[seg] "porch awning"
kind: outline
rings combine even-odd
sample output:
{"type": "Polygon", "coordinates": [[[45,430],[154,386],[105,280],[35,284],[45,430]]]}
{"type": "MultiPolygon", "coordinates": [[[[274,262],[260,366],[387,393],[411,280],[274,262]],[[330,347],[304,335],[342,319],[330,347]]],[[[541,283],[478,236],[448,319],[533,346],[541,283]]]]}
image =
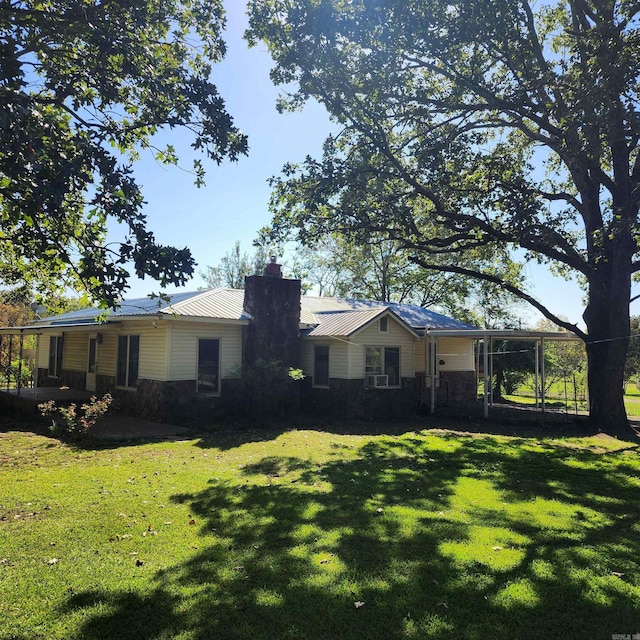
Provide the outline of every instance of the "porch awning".
{"type": "Polygon", "coordinates": [[[50,333],[56,333],[72,331],[78,331],[85,330],[89,328],[102,328],[111,324],[120,324],[117,322],[110,321],[106,322],[86,322],[65,323],[42,325],[34,325],[7,327],[0,328],[0,336],[5,335],[40,335],[50,333]]]}

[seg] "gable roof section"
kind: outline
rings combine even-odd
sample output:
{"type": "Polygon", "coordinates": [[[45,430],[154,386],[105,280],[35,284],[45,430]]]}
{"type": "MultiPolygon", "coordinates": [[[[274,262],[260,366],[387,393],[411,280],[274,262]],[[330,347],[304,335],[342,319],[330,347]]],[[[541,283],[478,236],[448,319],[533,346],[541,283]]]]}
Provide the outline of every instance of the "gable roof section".
{"type": "Polygon", "coordinates": [[[344,311],[333,313],[327,313],[317,314],[318,322],[317,326],[310,331],[307,335],[310,337],[348,337],[363,329],[376,319],[384,315],[389,315],[395,318],[395,320],[409,332],[416,335],[414,331],[409,327],[392,311],[388,307],[384,306],[379,308],[351,311],[344,311]]]}

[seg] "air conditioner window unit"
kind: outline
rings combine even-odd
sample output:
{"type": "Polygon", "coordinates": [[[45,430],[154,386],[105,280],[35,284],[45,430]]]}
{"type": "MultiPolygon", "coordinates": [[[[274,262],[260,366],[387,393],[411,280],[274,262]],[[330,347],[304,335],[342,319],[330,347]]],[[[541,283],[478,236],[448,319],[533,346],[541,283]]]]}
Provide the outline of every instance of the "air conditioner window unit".
{"type": "Polygon", "coordinates": [[[388,375],[374,374],[367,374],[367,387],[382,388],[388,387],[388,375]]]}

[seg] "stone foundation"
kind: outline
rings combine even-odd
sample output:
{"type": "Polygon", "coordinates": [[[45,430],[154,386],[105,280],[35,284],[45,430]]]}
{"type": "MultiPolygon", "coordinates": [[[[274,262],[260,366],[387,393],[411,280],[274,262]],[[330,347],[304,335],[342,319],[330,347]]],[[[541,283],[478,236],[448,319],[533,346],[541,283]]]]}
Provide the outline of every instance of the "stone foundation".
{"type": "Polygon", "coordinates": [[[47,368],[37,368],[37,387],[59,387],[60,385],[58,378],[49,377],[47,368]]]}
{"type": "Polygon", "coordinates": [[[59,381],[59,386],[64,386],[73,389],[84,390],[86,386],[86,373],[83,371],[66,370],[62,369],[59,381]]]}
{"type": "Polygon", "coordinates": [[[313,388],[310,380],[305,386],[302,397],[302,412],[308,415],[329,416],[339,419],[390,420],[410,417],[414,413],[418,405],[419,398],[417,393],[416,378],[403,378],[401,388],[395,389],[376,389],[366,388],[363,379],[350,380],[336,379],[330,379],[329,388],[313,388]]]}

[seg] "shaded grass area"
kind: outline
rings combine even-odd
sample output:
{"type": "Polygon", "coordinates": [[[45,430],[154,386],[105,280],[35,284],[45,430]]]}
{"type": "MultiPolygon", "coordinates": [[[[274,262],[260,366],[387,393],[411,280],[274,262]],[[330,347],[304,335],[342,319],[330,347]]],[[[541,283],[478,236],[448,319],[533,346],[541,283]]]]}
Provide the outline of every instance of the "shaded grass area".
{"type": "Polygon", "coordinates": [[[251,434],[243,444],[240,434],[191,441],[79,450],[41,436],[13,432],[0,435],[0,638],[106,638],[353,639],[434,638],[611,638],[611,634],[640,632],[640,457],[638,449],[604,437],[563,439],[513,438],[418,430],[395,435],[342,435],[310,430],[251,434]]]}

